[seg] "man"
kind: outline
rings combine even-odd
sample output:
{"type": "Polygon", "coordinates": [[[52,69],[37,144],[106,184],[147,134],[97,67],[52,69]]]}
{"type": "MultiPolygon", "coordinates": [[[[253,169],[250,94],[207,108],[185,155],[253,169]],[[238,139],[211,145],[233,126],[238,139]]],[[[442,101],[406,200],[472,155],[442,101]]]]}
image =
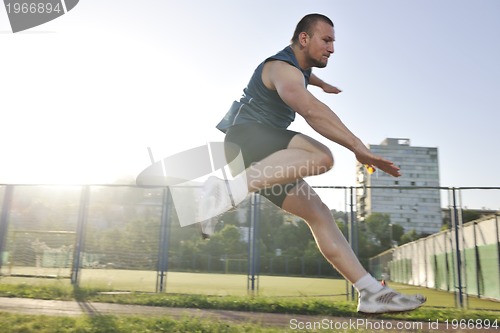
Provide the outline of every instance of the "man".
{"type": "Polygon", "coordinates": [[[330,210],[303,178],[320,174],[332,169],[334,162],[332,154],[326,146],[307,136],[287,129],[297,113],[317,132],[326,138],[343,146],[353,152],[359,162],[371,168],[377,168],[395,177],[400,176],[399,169],[392,162],[375,155],[348,129],[331,109],[312,95],[306,88],[308,84],[320,87],[327,93],[340,93],[338,89],[324,82],[311,72],[312,67],[324,68],[327,64],[330,56],[334,51],[335,36],[332,20],[320,14],[309,14],[298,23],[290,45],[260,64],[255,71],[239,102],[235,102],[217,128],[226,133],[225,141],[240,146],[246,169],[229,181],[211,177],[204,185],[204,194],[198,212],[198,218],[207,233],[212,232],[213,225],[210,218],[224,212],[241,202],[249,192],[258,192],[283,209],[305,220],[309,226],[322,254],[346,279],[353,283],[359,293],[358,312],[375,313],[413,310],[425,302],[425,297],[418,295],[408,296],[400,294],[382,285],[363,268],[335,223],[330,210]]]}

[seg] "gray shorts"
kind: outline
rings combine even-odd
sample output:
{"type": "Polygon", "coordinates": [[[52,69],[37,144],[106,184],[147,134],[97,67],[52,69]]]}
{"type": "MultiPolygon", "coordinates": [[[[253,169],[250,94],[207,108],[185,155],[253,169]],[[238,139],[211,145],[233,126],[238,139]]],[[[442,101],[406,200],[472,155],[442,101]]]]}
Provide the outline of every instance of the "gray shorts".
{"type": "MultiPolygon", "coordinates": [[[[226,132],[225,142],[229,142],[238,145],[241,151],[246,169],[254,163],[259,162],[273,153],[287,148],[292,138],[299,133],[285,129],[275,128],[259,123],[249,123],[232,126],[226,132]]],[[[266,198],[276,205],[281,208],[287,195],[292,188],[297,185],[297,181],[290,184],[276,185],[260,190],[258,193],[266,198]]]]}

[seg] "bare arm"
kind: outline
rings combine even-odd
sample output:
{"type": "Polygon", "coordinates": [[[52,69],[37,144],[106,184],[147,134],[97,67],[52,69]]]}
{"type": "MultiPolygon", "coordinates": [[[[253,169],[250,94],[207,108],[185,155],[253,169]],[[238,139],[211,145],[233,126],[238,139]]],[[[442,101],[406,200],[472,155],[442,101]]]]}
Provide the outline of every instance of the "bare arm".
{"type": "Polygon", "coordinates": [[[268,64],[267,68],[263,77],[264,82],[276,90],[285,103],[302,116],[313,129],[324,137],[341,145],[352,151],[356,156],[357,160],[361,163],[375,168],[379,168],[383,171],[394,176],[400,176],[399,169],[392,162],[375,155],[347,128],[336,114],[326,105],[313,96],[305,87],[303,75],[298,69],[283,62],[275,61],[268,64]]]}
{"type": "Polygon", "coordinates": [[[312,73],[309,80],[309,84],[321,88],[324,92],[329,93],[337,94],[341,92],[342,90],[332,85],[325,82],[318,77],[313,73],[312,73]]]}

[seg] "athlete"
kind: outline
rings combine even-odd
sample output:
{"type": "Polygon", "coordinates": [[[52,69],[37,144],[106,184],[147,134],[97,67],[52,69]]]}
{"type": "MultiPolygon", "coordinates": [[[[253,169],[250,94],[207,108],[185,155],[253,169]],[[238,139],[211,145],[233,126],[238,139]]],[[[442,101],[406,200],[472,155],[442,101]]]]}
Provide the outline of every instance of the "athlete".
{"type": "Polygon", "coordinates": [[[358,311],[368,313],[398,312],[415,309],[425,302],[425,297],[418,295],[403,295],[383,285],[364,269],[336,224],[329,209],[311,187],[303,179],[307,177],[324,173],[333,167],[334,161],[331,151],[323,144],[303,134],[286,129],[299,113],[314,130],[326,138],[352,151],[359,162],[373,169],[377,168],[395,177],[400,176],[399,168],[390,161],[373,154],[342,122],[336,114],[307,90],[307,84],[319,87],[327,93],[340,93],[339,89],[323,81],[311,72],[313,67],[326,68],[330,57],[334,52],[334,25],[328,17],[320,14],[308,14],[298,23],[289,46],[265,60],[257,67],[247,86],[241,99],[234,103],[217,128],[225,133],[225,141],[240,146],[246,169],[229,181],[211,177],[203,186],[203,198],[199,205],[197,218],[206,234],[213,233],[214,217],[228,210],[243,201],[250,192],[258,192],[279,207],[305,220],[309,227],[322,254],[359,291],[358,311]]]}

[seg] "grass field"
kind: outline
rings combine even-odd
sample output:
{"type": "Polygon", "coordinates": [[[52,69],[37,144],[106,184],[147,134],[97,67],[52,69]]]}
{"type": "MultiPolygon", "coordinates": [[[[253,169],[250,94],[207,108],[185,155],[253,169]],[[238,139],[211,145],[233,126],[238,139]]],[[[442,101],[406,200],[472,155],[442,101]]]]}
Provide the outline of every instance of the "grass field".
{"type": "MultiPolygon", "coordinates": [[[[356,313],[356,301],[346,301],[346,285],[345,280],[269,276],[260,276],[258,296],[247,296],[247,275],[202,274],[171,272],[167,277],[167,294],[151,293],[156,287],[156,272],[116,270],[83,270],[81,277],[81,289],[73,289],[68,278],[56,279],[9,277],[0,277],[0,296],[83,301],[156,306],[204,309],[213,314],[212,310],[224,310],[278,313],[286,314],[286,318],[292,318],[296,315],[303,315],[307,318],[320,318],[326,316],[348,320],[366,319],[373,323],[380,323],[387,321],[426,325],[420,332],[432,332],[427,327],[431,321],[452,319],[477,322],[487,320],[497,323],[500,312],[500,303],[469,298],[469,308],[497,310],[493,311],[462,310],[456,309],[453,294],[422,288],[391,284],[395,289],[409,293],[418,292],[427,295],[428,301],[424,307],[404,314],[385,314],[366,317],[356,313]],[[138,293],[102,293],[107,291],[130,290],[142,291],[138,293]]],[[[174,332],[237,333],[243,332],[262,333],[295,332],[374,332],[373,329],[349,329],[345,330],[317,329],[298,329],[270,324],[239,322],[190,317],[175,319],[169,316],[156,317],[147,315],[106,315],[69,317],[0,313],[0,333],[7,327],[9,333],[139,333],[174,332]]],[[[389,333],[395,330],[376,329],[378,333],[389,333]]]]}
{"type": "MultiPolygon", "coordinates": [[[[345,280],[321,278],[313,278],[270,276],[260,276],[258,282],[258,295],[262,297],[307,298],[315,298],[336,301],[344,301],[349,300],[346,295],[347,289],[345,280]]],[[[247,275],[169,272],[167,276],[166,293],[225,296],[247,296],[247,275]]],[[[81,272],[80,287],[100,288],[104,290],[127,291],[155,292],[157,276],[154,271],[140,271],[109,269],[86,269],[81,272]]],[[[425,307],[446,308],[456,308],[455,295],[448,292],[406,285],[401,285],[390,283],[390,286],[399,291],[407,293],[420,293],[425,295],[428,299],[425,307]]],[[[10,277],[2,277],[0,283],[55,284],[69,286],[69,279],[50,279],[10,277]]],[[[466,300],[466,308],[479,309],[500,310],[500,302],[469,297],[466,300]]]]}

